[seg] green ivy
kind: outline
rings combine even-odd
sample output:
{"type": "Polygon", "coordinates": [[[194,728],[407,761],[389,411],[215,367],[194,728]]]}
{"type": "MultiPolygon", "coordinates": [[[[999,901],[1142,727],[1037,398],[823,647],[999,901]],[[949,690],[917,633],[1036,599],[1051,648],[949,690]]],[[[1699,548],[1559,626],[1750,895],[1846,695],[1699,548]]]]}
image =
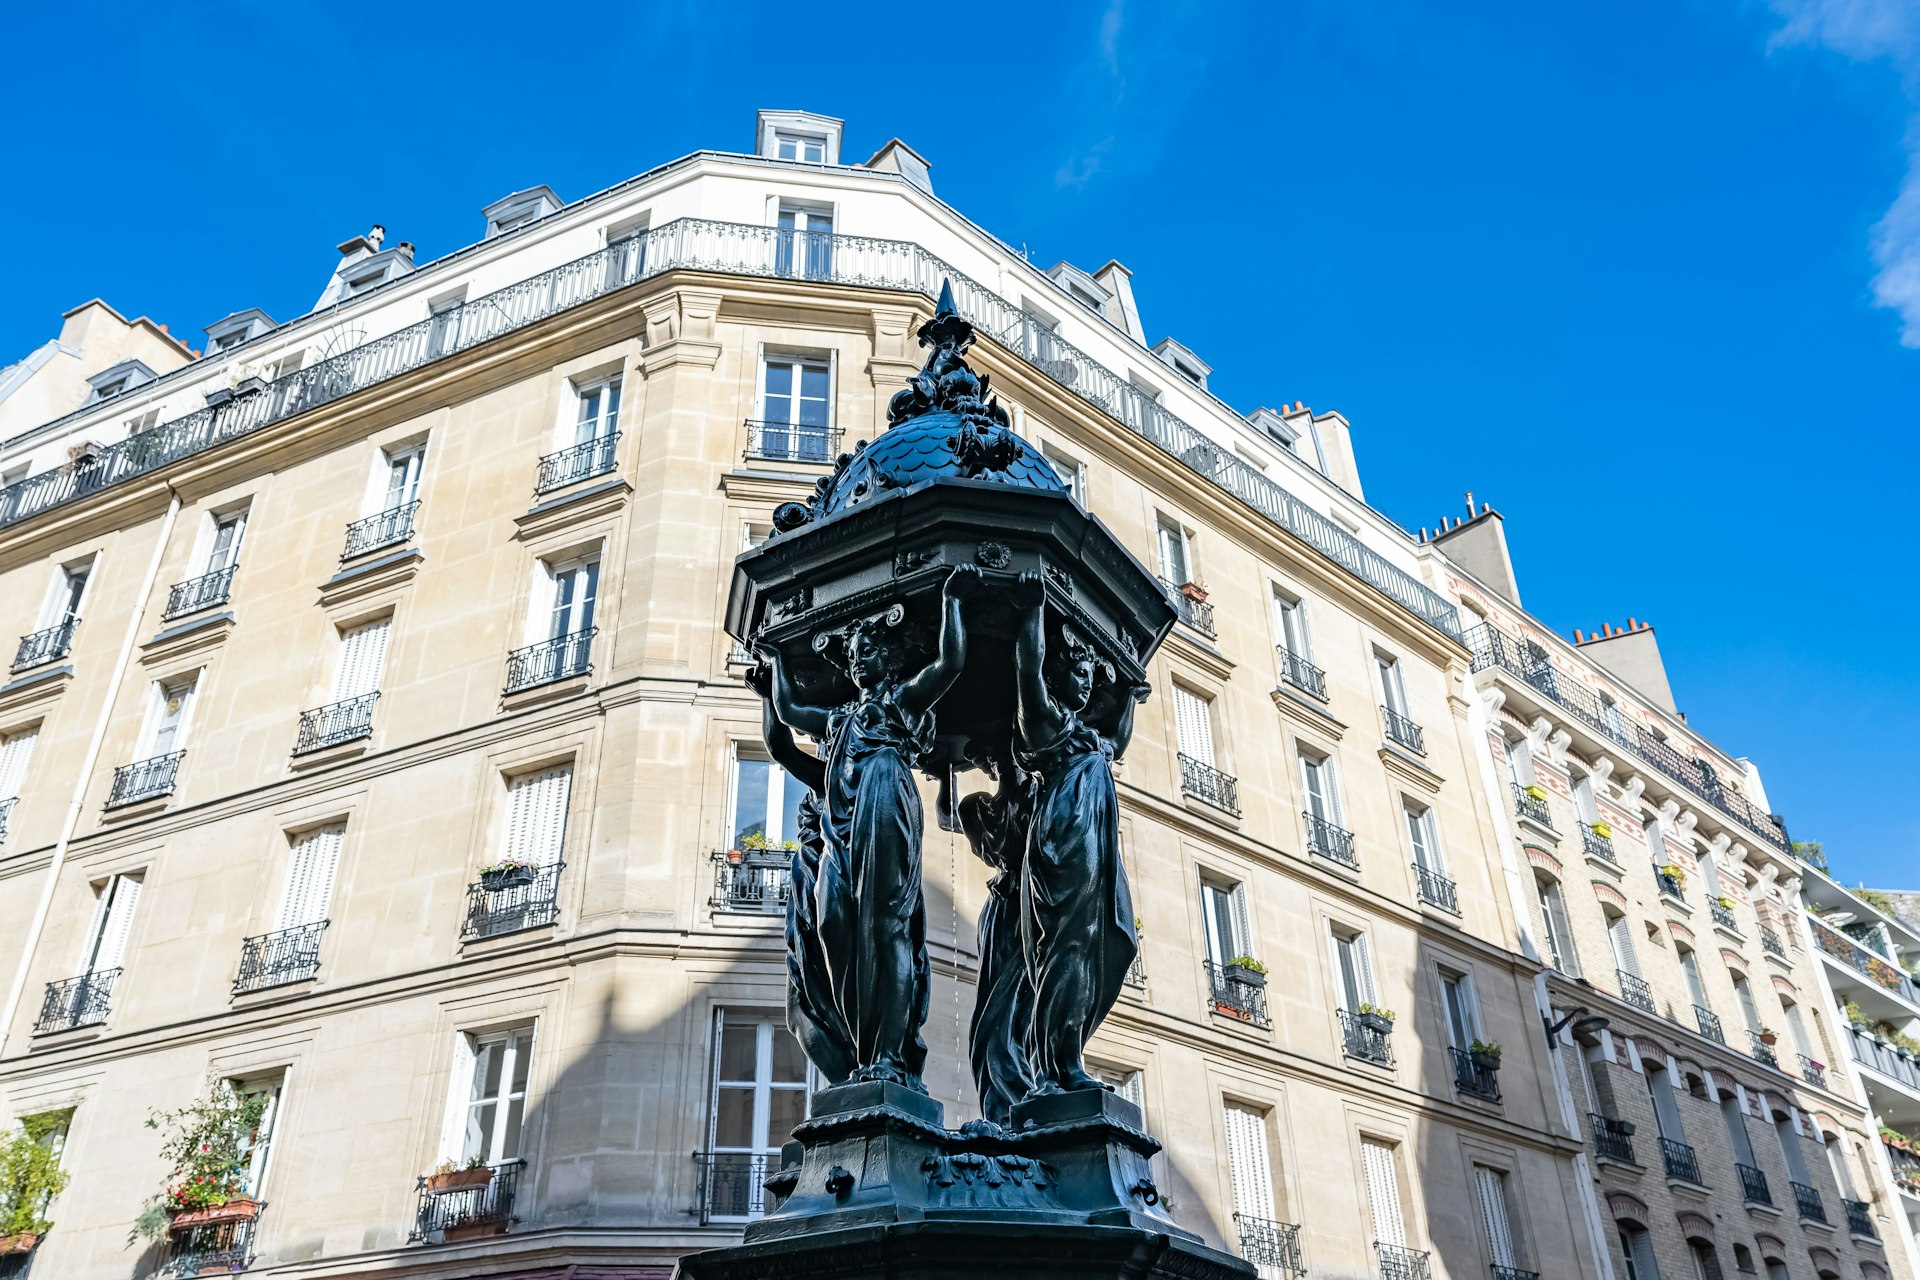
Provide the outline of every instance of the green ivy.
{"type": "Polygon", "coordinates": [[[70,1176],[60,1168],[54,1138],[64,1130],[72,1112],[68,1110],[24,1117],[18,1130],[0,1145],[0,1237],[27,1232],[43,1234],[53,1225],[44,1215],[52,1198],[67,1185],[70,1176]]]}

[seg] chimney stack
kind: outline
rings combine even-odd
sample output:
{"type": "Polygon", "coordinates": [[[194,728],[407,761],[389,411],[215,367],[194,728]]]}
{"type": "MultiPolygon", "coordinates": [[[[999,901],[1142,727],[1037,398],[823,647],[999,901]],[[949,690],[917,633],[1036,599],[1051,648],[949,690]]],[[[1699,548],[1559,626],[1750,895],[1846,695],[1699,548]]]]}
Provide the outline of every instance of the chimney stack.
{"type": "Polygon", "coordinates": [[[1443,515],[1441,529],[1432,540],[1434,545],[1443,546],[1447,554],[1497,595],[1518,607],[1521,602],[1503,528],[1503,517],[1488,504],[1482,504],[1477,512],[1471,491],[1465,495],[1469,517],[1465,520],[1443,515]]]}
{"type": "Polygon", "coordinates": [[[1576,643],[1587,656],[1669,714],[1679,715],[1665,670],[1652,626],[1630,617],[1624,629],[1605,622],[1602,629],[1582,641],[1579,632],[1575,632],[1576,643]]]}

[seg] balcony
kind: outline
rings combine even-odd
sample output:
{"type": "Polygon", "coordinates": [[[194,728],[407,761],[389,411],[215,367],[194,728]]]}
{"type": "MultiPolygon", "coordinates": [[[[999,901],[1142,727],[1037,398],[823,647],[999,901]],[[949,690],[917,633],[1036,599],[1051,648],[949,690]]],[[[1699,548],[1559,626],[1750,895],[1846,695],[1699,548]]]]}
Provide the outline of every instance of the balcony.
{"type": "Polygon", "coordinates": [[[1880,1039],[1870,1030],[1856,1025],[1850,1025],[1848,1041],[1850,1052],[1855,1061],[1915,1092],[1920,1094],[1920,1060],[1899,1046],[1880,1039]]]}
{"type": "Polygon", "coordinates": [[[340,745],[370,736],[374,704],[380,696],[377,691],[302,712],[293,754],[302,755],[340,745]]]}
{"type": "Polygon", "coordinates": [[[45,1034],[103,1023],[108,1016],[113,989],[123,971],[119,967],[89,973],[47,984],[41,1009],[34,1026],[34,1034],[45,1034]]]}
{"type": "Polygon", "coordinates": [[[1911,980],[1896,967],[1859,944],[1843,933],[1815,917],[1809,916],[1808,920],[1815,943],[1821,951],[1847,965],[1887,990],[1899,995],[1910,1003],[1920,1004],[1920,999],[1911,980]]]}
{"type": "Polygon", "coordinates": [[[1630,1164],[1636,1163],[1631,1138],[1631,1124],[1596,1113],[1588,1113],[1596,1154],[1602,1157],[1630,1164]]]}
{"type": "Polygon", "coordinates": [[[1663,871],[1657,865],[1652,868],[1656,884],[1661,895],[1685,902],[1684,891],[1680,879],[1663,871]]]}
{"type": "Polygon", "coordinates": [[[1750,1056],[1763,1064],[1777,1068],[1779,1064],[1778,1056],[1774,1048],[1762,1040],[1759,1033],[1749,1030],[1750,1056]]]}
{"type": "Polygon", "coordinates": [[[524,1162],[515,1159],[493,1167],[491,1180],[481,1186],[441,1192],[430,1191],[428,1177],[418,1178],[416,1185],[417,1205],[414,1225],[409,1235],[409,1241],[437,1244],[504,1234],[514,1220],[512,1211],[524,1162]]]}
{"type": "Polygon", "coordinates": [[[784,914],[792,889],[791,861],[792,851],[779,848],[719,850],[711,856],[715,866],[715,885],[711,903],[717,909],[749,913],[784,914]]]}
{"type": "Polygon", "coordinates": [[[765,1209],[765,1190],[763,1184],[770,1170],[769,1161],[777,1158],[763,1153],[743,1152],[696,1152],[694,1157],[701,1167],[701,1184],[698,1210],[701,1226],[717,1222],[742,1222],[760,1217],[765,1209]]]}
{"type": "Polygon", "coordinates": [[[1303,815],[1306,831],[1308,852],[1322,857],[1356,871],[1358,866],[1353,833],[1309,811],[1304,811],[1303,815]]]}
{"type": "Polygon", "coordinates": [[[1246,975],[1236,966],[1222,966],[1210,960],[1204,963],[1209,984],[1211,1004],[1214,1011],[1263,1028],[1270,1026],[1266,1005],[1264,976],[1246,975]]]}
{"type": "Polygon", "coordinates": [[[415,500],[386,510],[351,523],[347,526],[345,542],[340,558],[343,562],[385,547],[406,542],[412,535],[415,514],[420,503],[415,500]]]}
{"type": "Polygon", "coordinates": [[[1807,1084],[1824,1089],[1828,1087],[1825,1065],[1812,1059],[1806,1054],[1796,1054],[1801,1077],[1807,1084]]]}
{"type": "Polygon", "coordinates": [[[1179,612],[1181,620],[1198,632],[1210,638],[1216,638],[1213,617],[1213,607],[1202,595],[1200,599],[1188,594],[1189,590],[1198,590],[1190,583],[1178,583],[1162,577],[1160,583],[1179,612]]]}
{"type": "Polygon", "coordinates": [[[612,472],[617,464],[617,445],[622,433],[614,431],[606,435],[594,437],[572,446],[542,456],[538,461],[535,495],[543,495],[586,479],[612,472]]]}
{"type": "Polygon", "coordinates": [[[1722,1026],[1719,1018],[1703,1005],[1695,1004],[1693,1007],[1697,1026],[1700,1034],[1721,1044],[1726,1044],[1722,1026]]]}
{"type": "Polygon", "coordinates": [[[1746,1203],[1771,1206],[1773,1202],[1764,1172],[1755,1167],[1735,1162],[1735,1167],[1741,1184],[1743,1197],[1746,1203]]]}
{"type": "Polygon", "coordinates": [[[1797,1212],[1802,1220],[1825,1224],[1828,1221],[1820,1195],[1816,1189],[1802,1183],[1790,1181],[1789,1185],[1792,1191],[1797,1212]]]}
{"type": "Polygon", "coordinates": [[[164,619],[170,620],[226,603],[230,596],[231,585],[238,568],[235,564],[174,585],[170,588],[164,619]]]}
{"type": "Polygon", "coordinates": [[[747,441],[744,455],[746,459],[811,464],[824,464],[833,462],[837,453],[841,432],[825,424],[809,424],[747,419],[745,426],[747,441]]]}
{"type": "Polygon", "coordinates": [[[1473,671],[1497,667],[1510,673],[1542,697],[1563,708],[1585,724],[1590,731],[1633,752],[1653,768],[1745,826],[1782,852],[1791,848],[1785,829],[1776,817],[1764,813],[1737,792],[1728,790],[1708,763],[1684,757],[1642,725],[1628,723],[1617,708],[1601,703],[1598,695],[1570,675],[1557,669],[1544,648],[1534,642],[1522,642],[1485,623],[1466,633],[1465,642],[1473,652],[1473,671]]]}
{"type": "Polygon", "coordinates": [[[1450,878],[1425,868],[1416,863],[1413,867],[1416,877],[1418,895],[1421,902],[1458,916],[1460,912],[1457,900],[1457,885],[1450,878]]]}
{"type": "Polygon", "coordinates": [[[1778,933],[1764,924],[1759,926],[1759,934],[1761,946],[1764,952],[1782,959],[1787,959],[1786,949],[1778,933]]]}
{"type": "Polygon", "coordinates": [[[1499,1060],[1497,1056],[1479,1059],[1467,1049],[1450,1046],[1449,1053],[1452,1060],[1455,1086],[1462,1093],[1492,1102],[1499,1102],[1501,1095],[1498,1080],[1499,1060]]]}
{"type": "Polygon", "coordinates": [[[1269,1270],[1281,1272],[1285,1280],[1298,1280],[1305,1275],[1299,1225],[1235,1212],[1234,1219],[1237,1229],[1241,1257],[1266,1274],[1269,1270]]]}
{"type": "Polygon", "coordinates": [[[1536,796],[1529,793],[1528,789],[1516,782],[1511,784],[1518,816],[1527,819],[1551,830],[1550,810],[1544,795],[1536,796]]]}
{"type": "Polygon", "coordinates": [[[598,628],[589,628],[510,651],[507,658],[507,679],[504,693],[508,694],[590,673],[591,644],[598,628]]]}
{"type": "Polygon", "coordinates": [[[1430,1265],[1430,1254],[1425,1251],[1412,1250],[1401,1246],[1375,1241],[1375,1248],[1379,1263],[1380,1280],[1431,1280],[1430,1265]]]}
{"type": "Polygon", "coordinates": [[[1623,970],[1615,970],[1621,997],[1625,1002],[1648,1013],[1656,1012],[1650,985],[1641,977],[1623,970]]]}
{"type": "Polygon", "coordinates": [[[186,752],[176,751],[116,768],[105,807],[111,809],[169,795],[174,790],[179,766],[186,752]]]}
{"type": "Polygon", "coordinates": [[[1490,1268],[1492,1280],[1540,1280],[1540,1273],[1509,1266],[1494,1264],[1490,1268]]]}
{"type": "Polygon", "coordinates": [[[1582,839],[1583,851],[1588,855],[1602,860],[1611,864],[1618,865],[1617,859],[1610,836],[1604,836],[1595,831],[1593,825],[1581,820],[1578,824],[1582,839]]]}
{"type": "Polygon", "coordinates": [[[1424,755],[1424,736],[1422,728],[1408,717],[1381,703],[1380,708],[1387,738],[1392,742],[1416,754],[1424,755]]]}
{"type": "Polygon", "coordinates": [[[469,884],[461,931],[462,939],[491,937],[551,925],[558,917],[557,885],[565,864],[556,862],[542,866],[526,868],[528,874],[469,884]]]}
{"type": "Polygon", "coordinates": [[[308,980],[317,973],[319,948],[329,921],[321,920],[243,939],[240,963],[232,988],[235,995],[308,980]]]}
{"type": "Polygon", "coordinates": [[[164,1258],[158,1272],[162,1276],[185,1277],[235,1273],[249,1269],[254,1261],[259,1215],[265,1208],[265,1204],[241,1200],[230,1211],[215,1210],[181,1215],[181,1219],[210,1217],[214,1220],[196,1221],[169,1229],[164,1258]]]}
{"type": "Polygon", "coordinates": [[[1144,966],[1144,947],[1135,952],[1135,954],[1124,977],[1124,982],[1128,985],[1139,988],[1145,988],[1147,984],[1147,977],[1144,966]]]}
{"type": "Polygon", "coordinates": [[[1342,1034],[1343,1051],[1348,1056],[1381,1066],[1393,1066],[1390,1038],[1391,1022],[1386,1023],[1388,1030],[1380,1030],[1379,1023],[1384,1020],[1375,1016],[1342,1009],[1337,1011],[1342,1034]]]}
{"type": "Polygon", "coordinates": [[[1282,681],[1323,702],[1327,700],[1324,672],[1308,660],[1280,645],[1277,650],[1280,659],[1282,681]]]}
{"type": "Polygon", "coordinates": [[[1705,1185],[1701,1178],[1695,1151],[1690,1145],[1662,1136],[1659,1141],[1666,1173],[1669,1179],[1686,1182],[1696,1185],[1705,1185]]]}
{"type": "Polygon", "coordinates": [[[1715,900],[1709,900],[1709,908],[1712,921],[1717,926],[1736,935],[1740,933],[1735,917],[1732,911],[1715,900]]]}
{"type": "Polygon", "coordinates": [[[70,617],[57,625],[24,636],[20,639],[11,670],[17,672],[65,658],[70,654],[74,632],[79,622],[78,617],[70,617]]]}
{"type": "Polygon", "coordinates": [[[17,802],[17,797],[0,798],[0,839],[4,839],[7,833],[11,813],[17,802]]]}
{"type": "Polygon", "coordinates": [[[1240,812],[1237,801],[1237,779],[1221,772],[1211,765],[1182,753],[1178,755],[1183,793],[1237,817],[1240,812]]]}
{"type": "Polygon", "coordinates": [[[1849,1232],[1853,1235],[1868,1238],[1879,1239],[1866,1203],[1843,1198],[1842,1203],[1846,1216],[1849,1232]]]}

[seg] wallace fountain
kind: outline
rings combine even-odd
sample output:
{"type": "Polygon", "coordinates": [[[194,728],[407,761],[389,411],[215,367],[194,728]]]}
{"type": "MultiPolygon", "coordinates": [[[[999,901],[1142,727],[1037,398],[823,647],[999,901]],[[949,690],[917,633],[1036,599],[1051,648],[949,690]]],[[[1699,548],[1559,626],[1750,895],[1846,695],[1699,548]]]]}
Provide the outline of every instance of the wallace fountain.
{"type": "Polygon", "coordinates": [[[840,459],[809,500],[777,509],[774,536],[736,560],[726,629],[755,653],[769,749],[806,787],[787,923],[789,1025],[825,1082],[767,1184],[769,1212],[747,1228],[744,1243],[683,1258],[685,1280],[809,1277],[1110,1276],[1251,1277],[1252,1268],[1174,1224],[1163,1203],[1140,1110],[1087,1073],[1082,1050],[1116,1000],[1139,943],[1119,848],[1114,762],[1126,749],[1149,661],[1176,617],[1156,579],[1071,497],[1039,452],[1011,431],[1007,415],[965,360],[975,334],[946,291],[918,336],[928,361],[889,404],[887,430],[840,459]],[[937,780],[937,818],[996,872],[980,919],[979,969],[969,1049],[983,1117],[952,1130],[922,1082],[930,988],[921,869],[924,820],[918,776],[937,780]],[[973,769],[988,785],[956,799],[960,775],[973,769]]]}

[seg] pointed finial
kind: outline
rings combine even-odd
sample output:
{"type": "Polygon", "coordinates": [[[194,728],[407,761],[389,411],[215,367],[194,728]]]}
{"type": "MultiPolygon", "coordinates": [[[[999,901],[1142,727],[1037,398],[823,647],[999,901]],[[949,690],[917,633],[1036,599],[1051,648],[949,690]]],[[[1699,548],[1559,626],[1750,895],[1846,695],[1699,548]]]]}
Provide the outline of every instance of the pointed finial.
{"type": "Polygon", "coordinates": [[[974,328],[958,311],[949,279],[943,279],[937,303],[935,316],[921,327],[918,340],[921,345],[948,351],[952,362],[957,363],[974,340],[974,328]]]}
{"type": "Polygon", "coordinates": [[[944,279],[938,296],[936,308],[936,317],[951,315],[957,315],[957,306],[953,296],[950,279],[944,279]]]}

